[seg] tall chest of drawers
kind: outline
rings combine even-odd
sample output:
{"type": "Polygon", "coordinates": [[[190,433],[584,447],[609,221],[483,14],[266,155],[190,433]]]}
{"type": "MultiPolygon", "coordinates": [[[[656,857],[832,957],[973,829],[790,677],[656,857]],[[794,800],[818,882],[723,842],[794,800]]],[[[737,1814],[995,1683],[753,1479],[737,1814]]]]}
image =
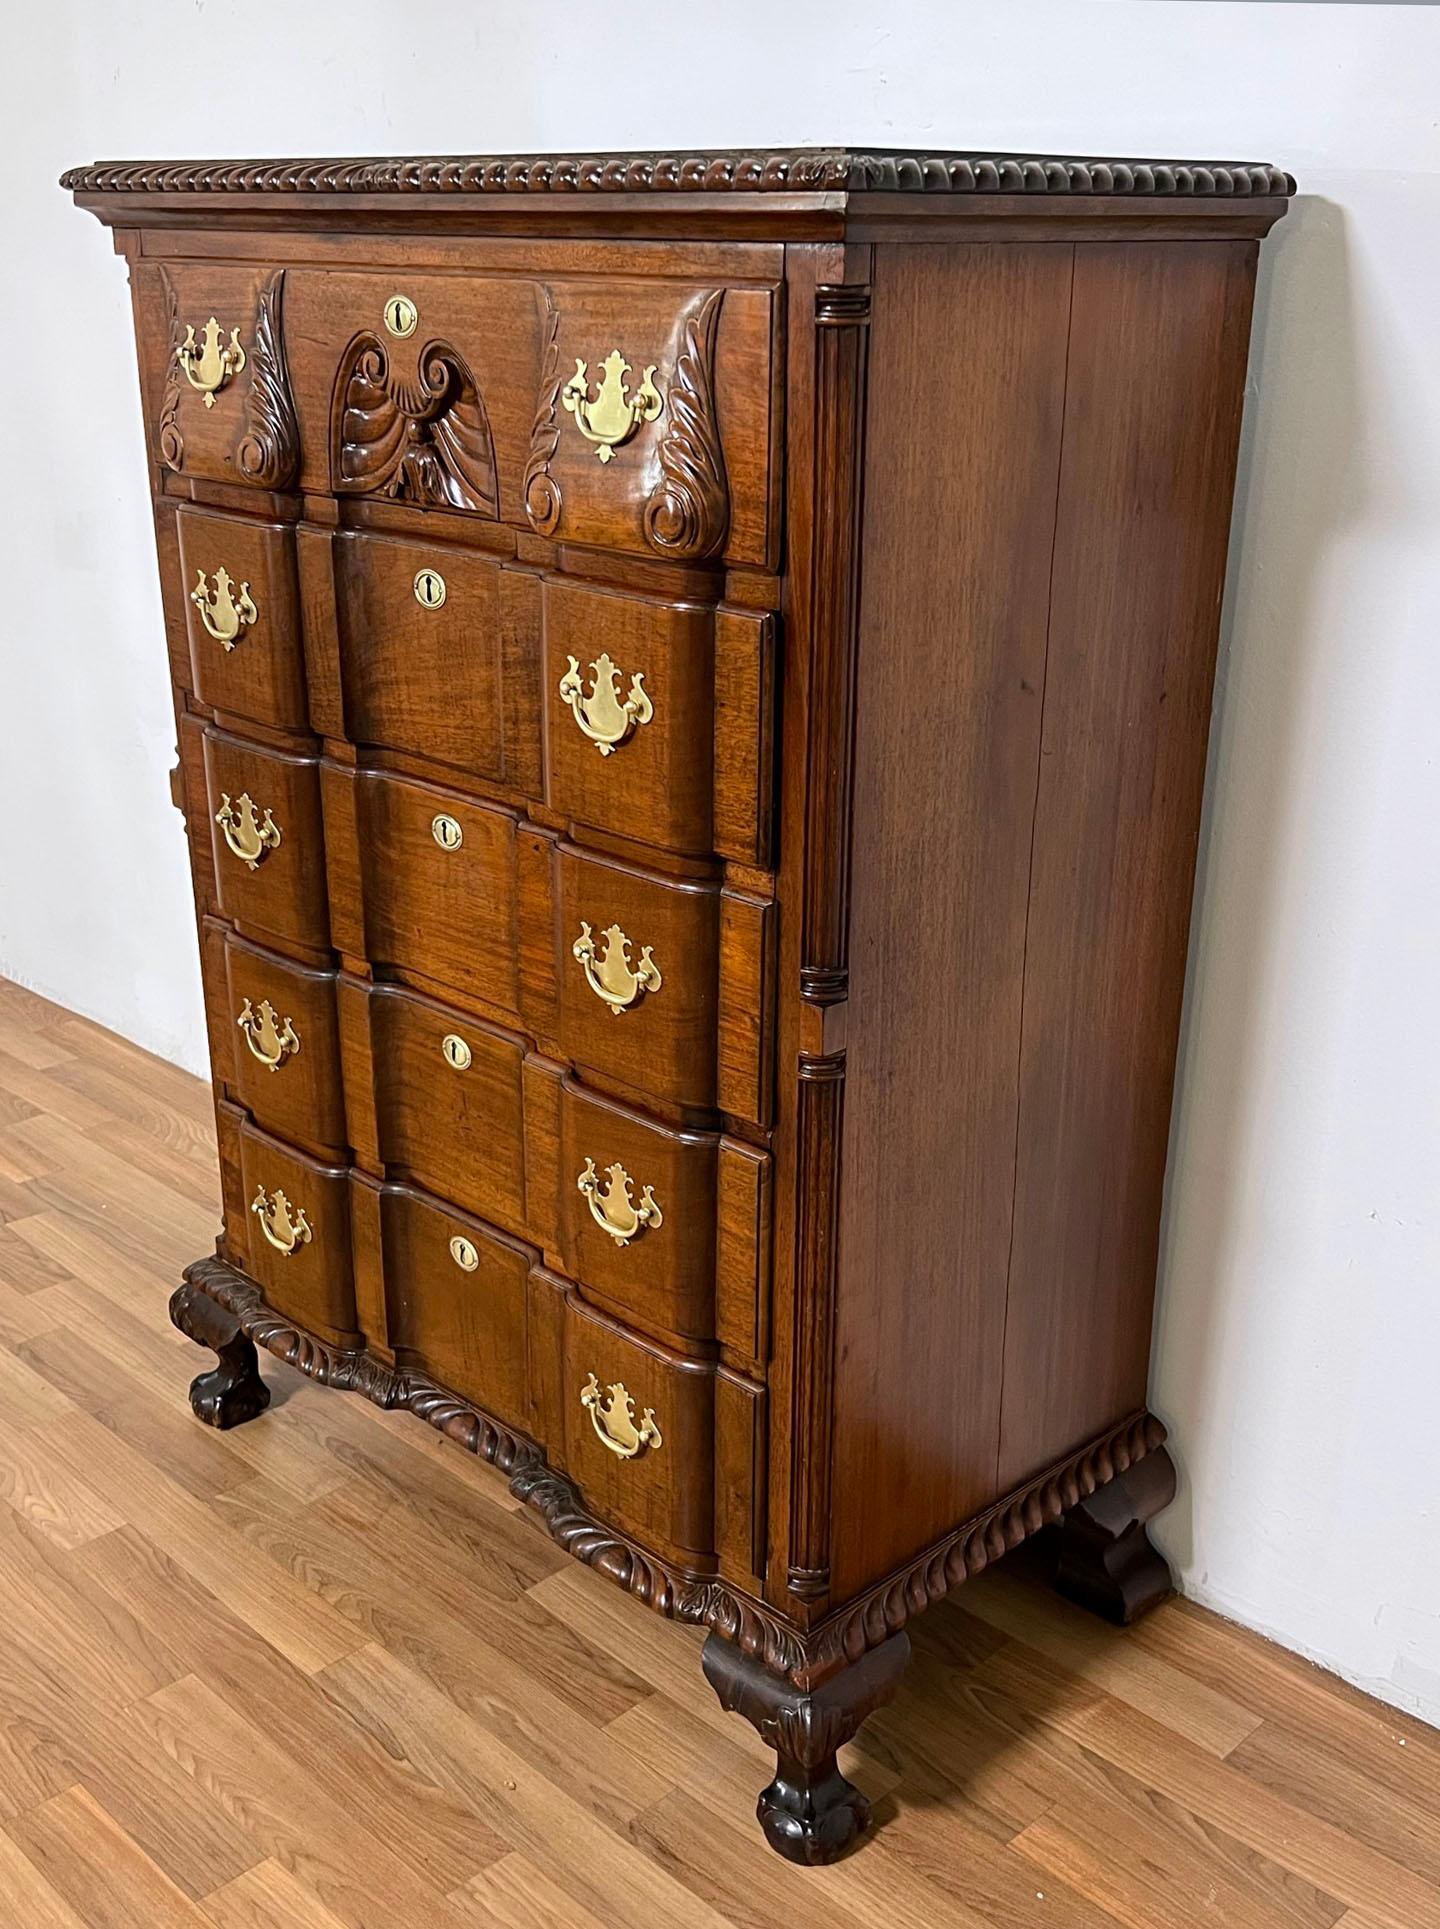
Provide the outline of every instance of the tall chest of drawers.
{"type": "Polygon", "coordinates": [[[175,1323],[218,1356],[190,1394],[201,1419],[230,1427],[265,1409],[257,1346],[329,1384],[414,1413],[495,1464],[563,1546],[652,1609],[706,1627],[705,1673],[778,1756],[759,1814],[772,1845],[799,1861],[835,1856],[866,1820],[835,1753],[900,1681],[909,1618],[1022,1539],[1049,1531],[1060,1586],[1113,1619],[1130,1619],[1169,1587],[1144,1530],[1175,1482],[1145,1391],[1161,1195],[1256,252],[1294,185],[1270,166],[801,151],[793,153],[92,166],[65,178],[129,260],[206,1001],[220,1152],[224,1228],[173,1298],[175,1323]]]}

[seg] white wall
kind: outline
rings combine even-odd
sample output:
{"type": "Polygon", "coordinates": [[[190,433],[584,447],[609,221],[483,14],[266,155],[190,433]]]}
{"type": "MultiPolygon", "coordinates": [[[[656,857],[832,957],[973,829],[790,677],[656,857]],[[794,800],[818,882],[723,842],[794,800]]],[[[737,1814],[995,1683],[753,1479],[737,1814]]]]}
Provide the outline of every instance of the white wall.
{"type": "Polygon", "coordinates": [[[164,784],[172,743],[124,274],[103,232],[54,188],[61,167],[97,157],[495,150],[829,141],[1277,159],[1299,174],[1306,196],[1265,251],[1172,1171],[1152,1403],[1173,1425],[1185,1484],[1160,1533],[1190,1592],[1405,1706],[1440,1721],[1440,1581],[1435,1376],[1440,1350],[1440,1235],[1435,1222],[1440,1071],[1434,1016],[1440,949],[1436,756],[1440,695],[1440,259],[1435,83],[1440,67],[1440,13],[1427,7],[1068,0],[875,8],[870,0],[730,0],[725,9],[423,0],[294,5],[291,0],[53,0],[23,13],[10,0],[4,143],[6,295],[0,306],[6,460],[0,464],[0,969],[197,1070],[205,1057],[181,835],[164,784]]]}

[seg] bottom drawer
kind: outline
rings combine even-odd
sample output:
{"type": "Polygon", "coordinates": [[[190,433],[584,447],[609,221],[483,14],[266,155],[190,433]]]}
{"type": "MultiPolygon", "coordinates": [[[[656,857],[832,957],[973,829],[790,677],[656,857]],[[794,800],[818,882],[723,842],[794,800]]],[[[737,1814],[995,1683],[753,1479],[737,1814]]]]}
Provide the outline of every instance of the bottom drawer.
{"type": "Polygon", "coordinates": [[[526,1284],[534,1250],[404,1186],[386,1185],[379,1192],[388,1339],[394,1351],[450,1389],[507,1423],[528,1431],[526,1284]]]}
{"type": "Polygon", "coordinates": [[[349,1167],[328,1165],[281,1144],[247,1122],[241,1126],[241,1161],[249,1270],[272,1307],[341,1348],[359,1345],[351,1249],[349,1167]]]}
{"type": "Polygon", "coordinates": [[[561,1377],[558,1393],[565,1465],[594,1512],[647,1546],[683,1565],[711,1562],[714,1556],[714,1366],[642,1340],[568,1294],[564,1303],[561,1377]]]}

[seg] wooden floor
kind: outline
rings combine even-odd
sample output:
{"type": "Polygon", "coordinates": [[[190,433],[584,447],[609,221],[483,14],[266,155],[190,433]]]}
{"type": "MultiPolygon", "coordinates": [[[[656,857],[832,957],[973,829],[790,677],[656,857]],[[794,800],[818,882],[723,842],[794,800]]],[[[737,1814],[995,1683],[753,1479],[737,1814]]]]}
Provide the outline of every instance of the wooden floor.
{"type": "Polygon", "coordinates": [[[722,1714],[699,1672],[700,1635],[662,1622],[556,1551],[496,1475],[412,1419],[318,1388],[262,1354],[275,1403],[258,1423],[218,1436],[191,1419],[184,1388],[207,1359],[168,1325],[165,1301],[182,1263],[210,1249],[218,1212],[206,1087],[0,980],[0,1906],[2,1929],[318,1929],[499,1924],[518,1929],[701,1929],[727,1923],[785,1928],[1186,1929],[1440,1929],[1440,1737],[1186,1603],[1120,1635],[1059,1602],[1023,1570],[988,1573],[920,1622],[906,1685],[845,1761],[876,1804],[878,1833],[833,1870],[800,1872],[763,1847],[752,1811],[769,1759],[746,1724],[722,1714]]]}

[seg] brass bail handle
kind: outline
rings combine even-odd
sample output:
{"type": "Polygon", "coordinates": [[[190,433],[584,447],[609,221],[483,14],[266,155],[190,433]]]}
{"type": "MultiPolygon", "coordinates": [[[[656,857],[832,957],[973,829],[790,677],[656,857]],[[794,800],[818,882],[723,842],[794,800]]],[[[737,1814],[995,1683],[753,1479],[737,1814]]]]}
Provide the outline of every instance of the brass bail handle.
{"type": "Polygon", "coordinates": [[[581,1390],[580,1402],[589,1412],[595,1433],[608,1451],[625,1460],[634,1459],[646,1449],[657,1450],[663,1445],[663,1438],[652,1409],[646,1406],[640,1424],[636,1425],[633,1397],[622,1382],[613,1383],[602,1391],[595,1374],[591,1372],[581,1390]]]}
{"type": "Polygon", "coordinates": [[[606,1003],[613,1015],[619,1016],[640,1001],[647,992],[658,992],[663,982],[648,945],[641,948],[639,960],[632,969],[629,956],[631,941],[617,924],[609,927],[603,932],[604,950],[598,951],[589,922],[582,921],[580,935],[572,946],[572,954],[581,965],[592,991],[606,1003]]]}
{"type": "Polygon", "coordinates": [[[647,1229],[658,1229],[664,1222],[662,1211],[648,1184],[642,1186],[639,1206],[633,1203],[631,1194],[632,1180],[622,1165],[615,1163],[606,1169],[607,1186],[601,1187],[593,1160],[587,1157],[576,1187],[586,1199],[593,1221],[622,1248],[647,1229]]]}
{"type": "Polygon", "coordinates": [[[187,325],[184,339],[175,349],[176,359],[192,387],[203,394],[206,408],[213,408],[215,396],[231,378],[244,369],[247,358],[239,339],[239,327],[230,329],[228,345],[221,346],[222,327],[213,314],[203,326],[201,342],[197,344],[193,325],[187,325]]]}
{"type": "Polygon", "coordinates": [[[271,1196],[261,1184],[251,1204],[251,1210],[257,1218],[267,1242],[285,1257],[291,1257],[303,1246],[309,1244],[314,1236],[304,1210],[293,1206],[284,1192],[278,1187],[271,1196]]]}
{"type": "Polygon", "coordinates": [[[259,612],[251,596],[248,581],[240,584],[238,598],[234,593],[234,580],[222,565],[215,572],[213,591],[208,587],[206,571],[200,567],[196,586],[190,593],[190,600],[197,610],[207,632],[228,653],[233,649],[242,629],[257,622],[259,612]]]}
{"type": "Polygon", "coordinates": [[[624,378],[632,371],[619,350],[614,348],[603,360],[601,380],[596,394],[592,398],[587,362],[577,357],[575,371],[560,393],[563,408],[573,415],[582,434],[594,445],[600,462],[609,463],[616,448],[626,443],[642,424],[652,421],[660,414],[664,400],[653,382],[655,363],[645,367],[640,385],[631,393],[624,378]]]}
{"type": "Polygon", "coordinates": [[[625,700],[620,699],[618,685],[620,673],[609,655],[603,652],[589,666],[593,674],[591,691],[586,693],[577,658],[567,655],[568,668],[558,684],[558,695],[570,708],[582,733],[597,746],[601,756],[610,756],[637,728],[648,724],[654,715],[652,700],[644,688],[642,672],[633,673],[625,700]]]}
{"type": "Polygon", "coordinates": [[[222,804],[215,816],[229,850],[251,870],[256,870],[265,857],[280,846],[283,837],[268,808],[261,814],[247,792],[242,792],[233,803],[228,793],[222,793],[222,804]]]}

